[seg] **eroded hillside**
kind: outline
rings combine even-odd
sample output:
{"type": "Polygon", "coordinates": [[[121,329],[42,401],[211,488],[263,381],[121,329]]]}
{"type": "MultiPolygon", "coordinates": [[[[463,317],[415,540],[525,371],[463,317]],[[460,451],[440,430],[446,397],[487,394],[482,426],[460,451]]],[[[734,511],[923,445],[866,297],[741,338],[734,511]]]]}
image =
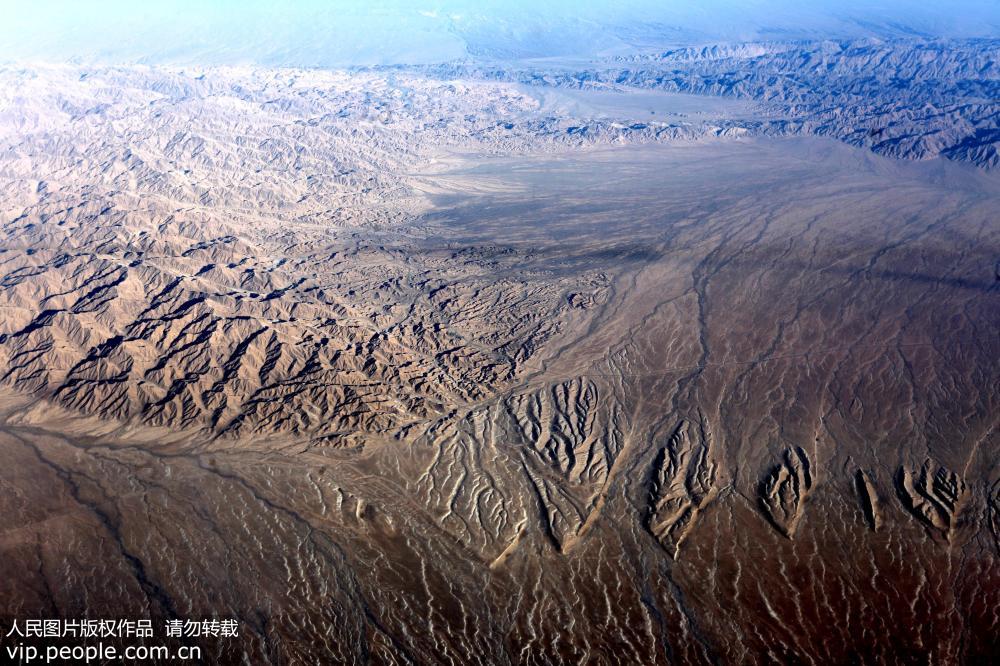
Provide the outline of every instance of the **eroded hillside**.
{"type": "MultiPolygon", "coordinates": [[[[896,161],[825,139],[738,138],[759,129],[751,117],[715,106],[648,119],[622,107],[596,117],[558,116],[529,90],[509,83],[436,80],[401,71],[340,73],[276,70],[64,69],[0,71],[0,314],[0,505],[8,521],[0,535],[0,617],[237,617],[241,638],[197,641],[219,663],[969,663],[995,657],[1000,580],[997,461],[1000,390],[998,180],[971,165],[896,161]]],[[[776,49],[663,54],[670,61],[792,57],[776,49]]]]}

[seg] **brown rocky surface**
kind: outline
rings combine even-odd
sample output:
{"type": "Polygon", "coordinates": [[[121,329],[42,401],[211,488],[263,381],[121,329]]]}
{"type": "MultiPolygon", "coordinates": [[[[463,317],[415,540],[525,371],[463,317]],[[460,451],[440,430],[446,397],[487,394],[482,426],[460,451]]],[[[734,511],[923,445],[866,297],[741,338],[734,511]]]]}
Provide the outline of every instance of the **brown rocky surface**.
{"type": "Polygon", "coordinates": [[[997,656],[999,590],[997,473],[1000,360],[997,175],[943,162],[903,163],[823,139],[736,139],[701,130],[657,140],[625,126],[546,118],[523,90],[503,84],[432,81],[400,74],[248,70],[4,70],[0,146],[0,512],[0,617],[236,617],[242,638],[200,642],[219,663],[976,663],[997,656]]]}

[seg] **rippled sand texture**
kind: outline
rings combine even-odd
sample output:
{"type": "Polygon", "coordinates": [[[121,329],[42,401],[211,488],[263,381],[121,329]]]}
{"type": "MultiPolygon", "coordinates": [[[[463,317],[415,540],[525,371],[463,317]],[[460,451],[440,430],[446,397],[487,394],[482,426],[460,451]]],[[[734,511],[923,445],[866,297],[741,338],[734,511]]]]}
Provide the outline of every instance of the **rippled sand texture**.
{"type": "Polygon", "coordinates": [[[398,81],[374,95],[374,82],[306,81],[300,90],[277,74],[191,76],[125,72],[140,79],[126,100],[68,83],[37,109],[17,107],[23,130],[4,137],[0,304],[0,462],[0,617],[237,617],[244,631],[239,641],[204,640],[205,652],[223,663],[970,663],[997,657],[1000,593],[1000,495],[997,466],[1000,401],[1000,226],[997,176],[960,165],[901,163],[821,139],[712,140],[637,146],[622,134],[580,138],[539,121],[513,88],[446,89],[449,84],[398,81]],[[496,129],[489,104],[525,124],[496,129]],[[149,114],[131,125],[126,104],[149,114]]]}

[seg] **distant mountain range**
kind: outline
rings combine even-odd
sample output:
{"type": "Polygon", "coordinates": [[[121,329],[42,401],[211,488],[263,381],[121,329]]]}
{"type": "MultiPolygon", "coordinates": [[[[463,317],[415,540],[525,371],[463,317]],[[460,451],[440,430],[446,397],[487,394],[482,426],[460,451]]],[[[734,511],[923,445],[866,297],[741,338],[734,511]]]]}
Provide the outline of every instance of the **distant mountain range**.
{"type": "Polygon", "coordinates": [[[612,57],[574,67],[521,66],[469,64],[436,66],[427,70],[440,77],[504,80],[536,85],[577,88],[646,89],[750,99],[766,104],[771,111],[746,124],[744,130],[763,135],[806,134],[828,136],[889,156],[906,159],[926,159],[941,156],[991,169],[1000,165],[1000,40],[927,40],[918,38],[885,40],[869,39],[846,40],[754,42],[702,47],[681,47],[644,55],[612,57]]]}
{"type": "Polygon", "coordinates": [[[326,67],[436,63],[460,59],[582,58],[643,53],[671,46],[733,41],[923,37],[1000,37],[1000,4],[984,0],[942,4],[901,2],[792,2],[788,0],[687,2],[639,0],[574,3],[562,0],[548,2],[441,0],[414,3],[401,0],[278,2],[274,0],[250,0],[236,4],[156,0],[139,4],[113,0],[96,5],[55,0],[30,4],[1,0],[0,9],[5,19],[0,29],[0,61],[66,61],[102,64],[130,62],[217,65],[242,64],[300,67],[326,67]]]}

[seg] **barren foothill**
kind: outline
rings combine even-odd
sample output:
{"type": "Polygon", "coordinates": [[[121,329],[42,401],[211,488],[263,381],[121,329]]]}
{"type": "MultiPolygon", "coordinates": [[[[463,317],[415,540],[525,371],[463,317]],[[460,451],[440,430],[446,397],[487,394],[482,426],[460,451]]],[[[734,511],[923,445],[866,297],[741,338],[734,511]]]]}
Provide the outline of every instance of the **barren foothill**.
{"type": "MultiPolygon", "coordinates": [[[[1000,399],[1000,283],[996,279],[1000,182],[988,159],[900,160],[905,155],[797,131],[778,137],[746,120],[762,107],[666,98],[680,113],[642,122],[626,116],[642,108],[572,95],[541,98],[520,83],[406,70],[333,72],[274,68],[69,67],[0,69],[0,512],[0,617],[234,617],[242,623],[239,641],[201,641],[218,663],[824,663],[973,662],[995,656],[1000,582],[997,470],[1000,399]]],[[[783,68],[792,57],[776,47],[765,52],[768,68],[783,68]]]]}

